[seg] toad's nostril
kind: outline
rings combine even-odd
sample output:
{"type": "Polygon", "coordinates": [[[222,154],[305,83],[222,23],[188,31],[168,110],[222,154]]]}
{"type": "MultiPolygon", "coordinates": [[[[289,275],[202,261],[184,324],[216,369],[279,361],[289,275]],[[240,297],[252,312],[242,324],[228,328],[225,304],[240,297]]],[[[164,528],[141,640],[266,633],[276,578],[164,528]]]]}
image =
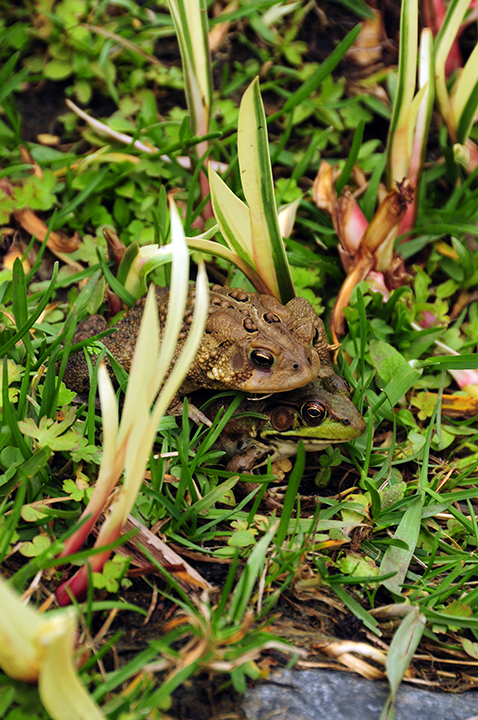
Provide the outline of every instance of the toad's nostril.
{"type": "Polygon", "coordinates": [[[299,365],[298,363],[294,363],[292,367],[293,370],[297,370],[299,369],[299,365]]]}

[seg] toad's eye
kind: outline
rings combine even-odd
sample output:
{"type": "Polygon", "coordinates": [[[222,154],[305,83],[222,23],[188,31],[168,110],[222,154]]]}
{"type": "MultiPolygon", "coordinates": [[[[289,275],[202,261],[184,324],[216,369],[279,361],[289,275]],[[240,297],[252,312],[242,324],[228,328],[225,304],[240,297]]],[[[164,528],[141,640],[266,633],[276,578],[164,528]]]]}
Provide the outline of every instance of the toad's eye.
{"type": "Polygon", "coordinates": [[[273,427],[276,431],[280,432],[284,432],[292,428],[294,419],[294,416],[290,409],[286,407],[276,407],[272,412],[270,416],[270,420],[273,427]]]}
{"type": "Polygon", "coordinates": [[[274,363],[274,357],[271,352],[265,350],[259,349],[261,350],[252,350],[250,354],[250,358],[251,362],[256,368],[261,369],[267,369],[272,367],[274,363]]]}
{"type": "Polygon", "coordinates": [[[318,401],[312,400],[312,401],[305,402],[301,409],[301,414],[305,422],[310,425],[315,426],[320,425],[324,421],[327,416],[327,411],[325,405],[318,401]]]}
{"type": "Polygon", "coordinates": [[[313,345],[316,345],[319,341],[320,334],[318,328],[314,328],[313,345]]]}

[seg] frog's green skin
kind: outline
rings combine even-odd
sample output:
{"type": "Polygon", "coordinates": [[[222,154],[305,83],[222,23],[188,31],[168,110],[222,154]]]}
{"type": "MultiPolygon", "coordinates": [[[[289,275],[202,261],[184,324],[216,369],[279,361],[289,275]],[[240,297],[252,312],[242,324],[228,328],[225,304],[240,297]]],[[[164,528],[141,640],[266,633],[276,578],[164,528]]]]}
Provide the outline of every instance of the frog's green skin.
{"type": "MultiPolygon", "coordinates": [[[[269,456],[273,462],[296,454],[298,441],[303,440],[306,451],[320,451],[332,444],[349,441],[362,435],[365,430],[364,420],[349,398],[348,387],[344,380],[335,374],[323,380],[317,380],[298,390],[275,394],[259,400],[244,400],[232,418],[226,425],[215,446],[232,456],[226,468],[233,472],[247,472],[265,463],[269,456]],[[244,414],[253,412],[255,416],[244,414]]],[[[223,398],[213,402],[203,412],[212,419],[227,400],[223,398]]]]}

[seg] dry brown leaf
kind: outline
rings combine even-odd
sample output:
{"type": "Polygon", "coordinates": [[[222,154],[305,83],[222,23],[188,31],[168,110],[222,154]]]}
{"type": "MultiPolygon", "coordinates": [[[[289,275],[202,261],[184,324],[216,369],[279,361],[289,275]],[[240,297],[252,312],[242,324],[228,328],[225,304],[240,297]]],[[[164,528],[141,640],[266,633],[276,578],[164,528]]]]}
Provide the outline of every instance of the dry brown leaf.
{"type": "Polygon", "coordinates": [[[372,10],[374,17],[364,20],[360,31],[353,45],[346,54],[346,58],[361,68],[366,68],[382,60],[383,42],[386,41],[386,37],[381,14],[376,10],[372,10]]]}
{"type": "MultiPolygon", "coordinates": [[[[13,265],[16,259],[22,260],[23,254],[19,249],[12,246],[12,248],[4,255],[3,260],[3,268],[8,269],[13,269],[13,265]]],[[[30,262],[26,259],[22,261],[23,270],[26,274],[30,271],[31,267],[30,262]]]]}
{"type": "MultiPolygon", "coordinates": [[[[149,569],[150,561],[145,556],[141,549],[141,545],[147,548],[149,553],[164,567],[177,566],[180,570],[172,573],[184,590],[189,594],[197,592],[197,588],[213,590],[213,586],[180,556],[141,523],[130,515],[123,528],[123,533],[127,533],[133,529],[139,529],[138,533],[124,545],[119,546],[115,551],[122,556],[130,557],[132,565],[149,569]]],[[[99,525],[92,531],[97,535],[99,525]]]]}
{"type": "MultiPolygon", "coordinates": [[[[79,237],[76,232],[73,237],[69,238],[63,236],[54,231],[51,231],[47,241],[47,246],[53,254],[54,254],[64,262],[78,270],[84,269],[79,263],[69,257],[69,254],[78,249],[79,245],[79,237]]],[[[45,223],[30,209],[26,208],[14,211],[13,215],[22,228],[31,235],[34,235],[39,242],[43,242],[47,234],[48,229],[45,223]]]]}
{"type": "Polygon", "coordinates": [[[19,149],[21,159],[24,163],[32,165],[33,170],[33,174],[41,179],[43,177],[43,173],[41,168],[38,164],[33,158],[29,150],[24,146],[20,146],[19,149]]]}
{"type": "MultiPolygon", "coordinates": [[[[466,418],[476,417],[478,414],[478,399],[464,395],[443,395],[441,409],[442,414],[452,418],[466,418]]],[[[425,403],[431,398],[433,398],[435,402],[439,396],[435,393],[425,393],[425,403]]]]}
{"type": "MultiPolygon", "coordinates": [[[[217,22],[209,32],[209,45],[211,53],[216,52],[220,47],[229,32],[232,23],[226,20],[221,22],[217,22]]],[[[234,0],[218,13],[214,12],[215,18],[232,13],[238,8],[238,3],[234,0]]]]}

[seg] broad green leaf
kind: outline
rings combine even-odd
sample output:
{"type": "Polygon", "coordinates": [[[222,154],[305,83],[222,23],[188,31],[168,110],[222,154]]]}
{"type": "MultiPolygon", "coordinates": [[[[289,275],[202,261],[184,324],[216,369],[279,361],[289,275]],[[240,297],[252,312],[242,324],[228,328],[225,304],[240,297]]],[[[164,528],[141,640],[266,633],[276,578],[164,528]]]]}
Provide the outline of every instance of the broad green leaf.
{"type": "Polygon", "coordinates": [[[355,577],[377,576],[380,573],[373,559],[370,558],[357,553],[349,552],[338,562],[340,570],[345,574],[355,577]]]}
{"type": "Polygon", "coordinates": [[[404,676],[412,660],[425,628],[426,619],[420,612],[418,607],[410,607],[410,611],[402,621],[392,640],[389,650],[386,663],[386,671],[390,686],[390,696],[381,716],[381,720],[387,720],[394,717],[394,706],[397,693],[404,676]]]}
{"type": "Polygon", "coordinates": [[[409,612],[403,620],[395,634],[389,649],[386,666],[387,674],[393,695],[395,696],[405,673],[413,657],[423,632],[425,625],[425,618],[420,612],[418,607],[411,607],[409,612]]]}
{"type": "Polygon", "coordinates": [[[56,81],[64,80],[72,74],[71,62],[53,59],[46,63],[43,69],[43,72],[46,78],[56,81]]]}
{"type": "MultiPolygon", "coordinates": [[[[474,272],[474,258],[472,254],[463,243],[456,238],[452,237],[451,239],[453,247],[458,256],[460,265],[463,270],[465,281],[469,281],[473,276],[474,272]]],[[[452,294],[459,286],[458,282],[452,290],[452,294]]]]}
{"type": "MultiPolygon", "coordinates": [[[[370,353],[372,362],[378,373],[385,383],[391,383],[398,373],[408,369],[413,370],[416,380],[421,374],[412,368],[399,351],[385,341],[373,339],[370,343],[370,353]]],[[[408,391],[409,387],[404,388],[400,397],[408,391]]]]}
{"type": "Polygon", "coordinates": [[[24,505],[21,511],[21,515],[22,519],[26,522],[37,522],[41,520],[49,516],[46,513],[41,511],[38,506],[32,505],[24,505]]]}
{"type": "Polygon", "coordinates": [[[248,547],[255,544],[256,540],[253,533],[247,530],[239,530],[234,532],[227,542],[229,547],[243,548],[248,547]]]}
{"type": "Polygon", "coordinates": [[[244,194],[250,210],[250,224],[255,268],[263,280],[270,288],[274,296],[284,303],[291,299],[295,294],[282,238],[280,234],[271,167],[265,113],[259,89],[259,81],[257,77],[245,92],[240,107],[238,127],[238,153],[241,178],[244,194]]]}
{"type": "Polygon", "coordinates": [[[422,510],[422,503],[421,498],[417,496],[411,502],[407,508],[401,521],[400,522],[394,535],[394,539],[403,540],[407,545],[407,550],[402,547],[390,546],[386,550],[381,563],[380,570],[380,574],[384,575],[393,572],[394,576],[384,581],[384,586],[391,592],[395,594],[400,595],[402,591],[402,587],[418,538],[419,534],[422,510]]]}

